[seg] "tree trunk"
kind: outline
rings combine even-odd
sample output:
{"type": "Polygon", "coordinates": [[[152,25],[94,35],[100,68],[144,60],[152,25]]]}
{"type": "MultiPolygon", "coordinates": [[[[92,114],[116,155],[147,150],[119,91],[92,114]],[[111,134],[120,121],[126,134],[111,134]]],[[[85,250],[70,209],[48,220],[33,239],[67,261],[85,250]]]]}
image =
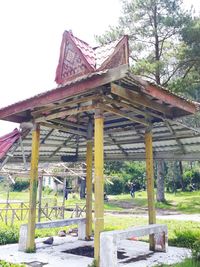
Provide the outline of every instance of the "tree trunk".
{"type": "Polygon", "coordinates": [[[165,200],[165,193],[164,189],[165,191],[164,175],[164,162],[165,161],[161,160],[157,162],[157,190],[157,202],[164,202],[165,200]]]}
{"type": "Polygon", "coordinates": [[[183,168],[182,161],[179,161],[180,177],[180,181],[182,190],[183,192],[185,190],[183,178],[183,168]]]}
{"type": "Polygon", "coordinates": [[[156,83],[160,85],[161,84],[160,75],[160,51],[159,44],[158,29],[157,12],[157,5],[155,2],[154,6],[155,4],[153,12],[154,16],[153,14],[154,31],[155,45],[154,43],[155,47],[155,58],[156,66],[155,75],[156,83]]]}

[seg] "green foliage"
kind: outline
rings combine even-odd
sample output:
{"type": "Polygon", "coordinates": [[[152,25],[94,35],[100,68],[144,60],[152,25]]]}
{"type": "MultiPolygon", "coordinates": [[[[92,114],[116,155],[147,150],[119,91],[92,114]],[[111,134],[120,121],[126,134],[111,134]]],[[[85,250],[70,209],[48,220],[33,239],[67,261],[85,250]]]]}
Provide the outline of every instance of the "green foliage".
{"type": "Polygon", "coordinates": [[[192,191],[196,189],[200,189],[200,174],[199,170],[195,169],[190,169],[192,170],[188,170],[184,172],[183,177],[184,186],[187,191],[192,191]]]}
{"type": "Polygon", "coordinates": [[[197,262],[192,259],[187,259],[183,261],[183,262],[171,265],[164,265],[166,264],[157,266],[155,267],[199,267],[199,262],[197,262]]]}
{"type": "Polygon", "coordinates": [[[107,194],[117,195],[123,193],[124,191],[125,184],[123,179],[120,177],[113,177],[112,179],[112,183],[106,183],[105,186],[105,190],[107,194]]]}
{"type": "Polygon", "coordinates": [[[95,259],[94,259],[92,263],[87,266],[89,267],[97,267],[97,263],[95,259]]]}
{"type": "Polygon", "coordinates": [[[3,267],[24,267],[27,265],[21,264],[11,263],[4,261],[0,260],[0,266],[3,267]]]}
{"type": "Polygon", "coordinates": [[[14,227],[10,227],[2,224],[0,228],[0,245],[10,244],[18,242],[19,234],[18,235],[19,231],[19,228],[12,226],[14,227]]]}
{"type": "Polygon", "coordinates": [[[122,15],[119,19],[119,23],[116,27],[112,27],[101,36],[97,36],[97,40],[101,43],[108,42],[125,34],[129,35],[130,55],[131,63],[134,73],[142,75],[147,77],[159,84],[161,83],[165,85],[175,76],[180,67],[180,58],[179,53],[181,45],[180,35],[184,26],[188,24],[191,20],[191,16],[189,12],[185,12],[182,8],[182,1],[164,0],[153,1],[145,0],[122,0],[123,5],[122,10],[122,15]]]}
{"type": "Polygon", "coordinates": [[[46,195],[50,195],[53,191],[53,189],[48,186],[47,185],[44,189],[44,194],[46,195]]]}
{"type": "Polygon", "coordinates": [[[191,248],[193,247],[194,243],[200,239],[200,230],[191,230],[187,229],[189,230],[176,230],[174,231],[175,235],[175,238],[171,240],[171,242],[170,243],[176,246],[182,247],[191,248]]]}
{"type": "Polygon", "coordinates": [[[105,188],[106,193],[115,195],[117,194],[126,193],[130,191],[130,183],[134,183],[134,189],[136,190],[140,190],[144,188],[145,186],[145,164],[142,162],[133,162],[127,161],[119,163],[118,161],[114,161],[112,162],[108,162],[105,166],[105,173],[112,178],[110,178],[110,183],[106,183],[105,188]]]}
{"type": "Polygon", "coordinates": [[[31,182],[22,180],[18,180],[14,183],[16,184],[13,184],[11,188],[13,191],[20,192],[29,188],[30,183],[31,182]]]}
{"type": "Polygon", "coordinates": [[[192,256],[193,256],[195,260],[200,261],[200,236],[194,243],[192,246],[192,256]]]}

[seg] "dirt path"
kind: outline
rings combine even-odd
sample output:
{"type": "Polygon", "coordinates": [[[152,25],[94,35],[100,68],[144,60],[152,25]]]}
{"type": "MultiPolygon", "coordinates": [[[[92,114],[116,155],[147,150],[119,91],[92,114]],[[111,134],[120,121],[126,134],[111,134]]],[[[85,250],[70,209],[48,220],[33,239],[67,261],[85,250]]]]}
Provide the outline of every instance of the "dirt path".
{"type": "MultiPolygon", "coordinates": [[[[121,211],[106,211],[106,213],[119,215],[122,216],[145,217],[144,218],[148,217],[148,208],[146,207],[141,207],[131,202],[120,201],[116,200],[112,200],[108,203],[114,204],[124,209],[121,211]]],[[[178,211],[172,210],[163,209],[159,209],[157,208],[156,210],[157,218],[162,219],[170,220],[174,220],[189,221],[200,222],[200,214],[183,214],[178,211]]]]}

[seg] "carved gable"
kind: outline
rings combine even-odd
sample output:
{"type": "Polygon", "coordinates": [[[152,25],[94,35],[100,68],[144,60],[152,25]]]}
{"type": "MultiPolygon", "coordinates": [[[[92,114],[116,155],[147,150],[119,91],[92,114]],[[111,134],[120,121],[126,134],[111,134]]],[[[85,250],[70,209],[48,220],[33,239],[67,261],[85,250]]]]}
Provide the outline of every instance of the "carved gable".
{"type": "Polygon", "coordinates": [[[63,35],[63,40],[61,46],[60,56],[59,63],[57,68],[56,77],[55,79],[58,84],[61,84],[65,82],[86,74],[92,71],[93,69],[87,61],[84,56],[80,49],[78,48],[73,39],[73,37],[69,36],[72,34],[66,31],[63,35]]]}
{"type": "Polygon", "coordinates": [[[121,39],[99,47],[93,48],[83,41],[76,37],[70,32],[65,31],[63,35],[62,44],[61,43],[59,63],[57,68],[55,81],[59,84],[63,84],[78,77],[88,74],[95,71],[112,68],[116,67],[123,64],[128,64],[128,40],[127,36],[122,37],[121,39]]]}

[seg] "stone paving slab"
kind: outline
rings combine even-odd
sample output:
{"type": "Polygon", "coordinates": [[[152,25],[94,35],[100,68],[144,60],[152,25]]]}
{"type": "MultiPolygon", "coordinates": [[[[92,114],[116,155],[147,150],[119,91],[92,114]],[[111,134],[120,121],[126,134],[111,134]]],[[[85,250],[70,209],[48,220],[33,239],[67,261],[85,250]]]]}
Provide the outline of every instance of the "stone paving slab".
{"type": "MultiPolygon", "coordinates": [[[[0,246],[0,259],[15,263],[22,263],[24,262],[33,267],[67,267],[65,266],[74,267],[86,267],[93,262],[92,258],[74,255],[61,252],[71,249],[83,246],[93,245],[93,241],[83,241],[79,240],[75,237],[68,236],[66,237],[54,237],[53,245],[46,245],[41,242],[47,238],[45,238],[36,240],[36,246],[37,250],[36,253],[26,253],[18,251],[18,244],[0,246]]],[[[154,266],[161,263],[172,264],[177,262],[181,262],[184,258],[189,257],[191,254],[188,249],[177,248],[173,247],[169,247],[169,253],[154,253],[149,255],[146,260],[141,260],[136,262],[122,263],[128,259],[120,260],[119,261],[118,267],[149,267],[154,266]]],[[[135,258],[142,255],[147,255],[151,252],[148,249],[148,244],[144,242],[136,241],[124,240],[119,244],[119,248],[126,252],[127,256],[131,259],[135,258]]]]}

